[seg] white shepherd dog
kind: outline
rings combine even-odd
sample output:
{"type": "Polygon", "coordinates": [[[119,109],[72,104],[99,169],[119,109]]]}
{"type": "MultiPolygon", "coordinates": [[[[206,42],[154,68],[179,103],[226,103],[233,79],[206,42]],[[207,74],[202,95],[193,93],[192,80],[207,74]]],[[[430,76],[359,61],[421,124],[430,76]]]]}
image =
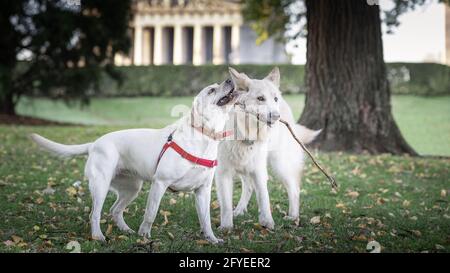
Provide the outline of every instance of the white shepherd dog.
{"type": "Polygon", "coordinates": [[[190,113],[173,124],[161,129],[134,129],[118,131],[107,134],[90,143],[78,145],[64,145],[49,140],[36,134],[32,134],[32,139],[39,145],[56,154],[65,157],[88,154],[88,158],[85,168],[85,175],[89,181],[89,188],[92,198],[92,209],[90,217],[92,238],[104,241],[105,239],[100,227],[100,220],[103,204],[109,189],[117,194],[117,200],[110,209],[113,219],[121,231],[133,232],[125,222],[123,216],[123,211],[137,196],[144,180],[152,180],[145,213],[143,221],[139,229],[139,234],[150,237],[152,225],[157,214],[161,199],[167,188],[176,191],[195,191],[196,207],[202,231],[206,239],[213,243],[221,242],[213,233],[210,221],[210,198],[219,141],[227,134],[222,131],[237,96],[232,80],[228,80],[219,85],[215,84],[204,88],[195,98],[190,113]]]}
{"type": "Polygon", "coordinates": [[[306,144],[314,140],[321,131],[314,131],[300,125],[296,124],[291,109],[279,92],[280,74],[278,68],[274,68],[267,77],[261,80],[251,79],[243,73],[230,69],[231,76],[237,91],[245,91],[238,99],[236,104],[240,106],[230,113],[230,118],[227,124],[227,128],[235,128],[235,140],[222,141],[219,146],[218,159],[220,163],[216,171],[215,179],[221,216],[221,229],[231,229],[233,225],[233,216],[241,215],[246,212],[248,203],[254,190],[259,208],[259,221],[262,226],[269,228],[274,228],[274,222],[271,212],[267,182],[268,178],[267,163],[271,166],[274,172],[286,188],[289,199],[289,212],[287,218],[295,220],[299,218],[300,185],[304,161],[304,152],[290,134],[287,128],[276,122],[280,117],[289,123],[295,130],[298,137],[306,144]],[[242,194],[239,202],[233,213],[232,197],[233,193],[233,180],[234,176],[240,176],[242,183],[242,194]]]}

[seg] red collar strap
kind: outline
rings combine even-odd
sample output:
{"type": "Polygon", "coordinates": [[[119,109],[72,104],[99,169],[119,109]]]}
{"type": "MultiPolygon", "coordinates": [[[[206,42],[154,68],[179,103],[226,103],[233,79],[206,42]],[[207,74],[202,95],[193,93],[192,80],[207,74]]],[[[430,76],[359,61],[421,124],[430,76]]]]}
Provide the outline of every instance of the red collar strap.
{"type": "Polygon", "coordinates": [[[172,133],[168,138],[168,140],[164,145],[159,155],[157,162],[156,168],[157,168],[161,159],[165,152],[168,148],[172,148],[174,150],[179,154],[185,159],[194,163],[200,165],[210,168],[217,166],[217,160],[210,160],[197,157],[187,152],[172,140],[172,133]]]}

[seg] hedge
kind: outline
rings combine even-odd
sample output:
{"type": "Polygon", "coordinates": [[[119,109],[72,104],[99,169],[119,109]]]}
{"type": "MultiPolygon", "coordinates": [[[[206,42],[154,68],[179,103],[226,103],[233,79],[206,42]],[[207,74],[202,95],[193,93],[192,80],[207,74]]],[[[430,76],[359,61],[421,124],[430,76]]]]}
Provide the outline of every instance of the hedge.
{"type": "MultiPolygon", "coordinates": [[[[124,75],[124,80],[121,85],[105,75],[101,80],[100,87],[103,96],[184,96],[194,94],[209,84],[222,81],[228,77],[228,65],[204,65],[200,66],[184,65],[162,65],[160,66],[124,66],[116,68],[124,75]]],[[[430,63],[388,63],[388,78],[391,84],[391,90],[393,94],[436,95],[450,95],[450,67],[445,65],[430,63]]],[[[278,65],[281,72],[281,90],[285,93],[305,93],[304,76],[304,65],[278,65]]],[[[233,65],[233,67],[255,78],[262,78],[272,69],[274,65],[233,65]]]]}

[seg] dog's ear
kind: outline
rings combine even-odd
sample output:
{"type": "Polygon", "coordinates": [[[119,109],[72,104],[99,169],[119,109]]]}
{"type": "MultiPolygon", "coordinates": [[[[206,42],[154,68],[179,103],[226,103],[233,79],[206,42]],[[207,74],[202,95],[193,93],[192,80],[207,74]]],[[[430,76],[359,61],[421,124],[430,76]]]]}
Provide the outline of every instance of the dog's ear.
{"type": "Polygon", "coordinates": [[[271,81],[278,89],[280,86],[280,72],[278,67],[274,67],[270,73],[265,77],[265,79],[271,81]]]}
{"type": "Polygon", "coordinates": [[[250,79],[246,74],[242,73],[240,73],[234,69],[230,67],[229,68],[229,72],[232,80],[236,89],[239,90],[244,91],[248,91],[248,87],[250,79]]]}

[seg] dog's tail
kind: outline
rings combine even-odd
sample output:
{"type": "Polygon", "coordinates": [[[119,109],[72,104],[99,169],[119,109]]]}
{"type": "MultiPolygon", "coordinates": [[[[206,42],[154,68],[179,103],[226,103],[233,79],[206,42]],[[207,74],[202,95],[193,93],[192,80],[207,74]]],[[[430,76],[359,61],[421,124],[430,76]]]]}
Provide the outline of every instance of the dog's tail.
{"type": "Polygon", "coordinates": [[[54,142],[39,135],[34,133],[30,135],[31,139],[40,146],[51,152],[56,155],[60,156],[61,157],[69,157],[77,155],[87,154],[90,147],[92,143],[88,143],[79,145],[66,145],[54,142]]]}
{"type": "Polygon", "coordinates": [[[323,129],[317,130],[312,130],[304,126],[299,124],[295,124],[295,131],[297,135],[300,139],[305,144],[311,143],[320,133],[322,130],[323,129]]]}

